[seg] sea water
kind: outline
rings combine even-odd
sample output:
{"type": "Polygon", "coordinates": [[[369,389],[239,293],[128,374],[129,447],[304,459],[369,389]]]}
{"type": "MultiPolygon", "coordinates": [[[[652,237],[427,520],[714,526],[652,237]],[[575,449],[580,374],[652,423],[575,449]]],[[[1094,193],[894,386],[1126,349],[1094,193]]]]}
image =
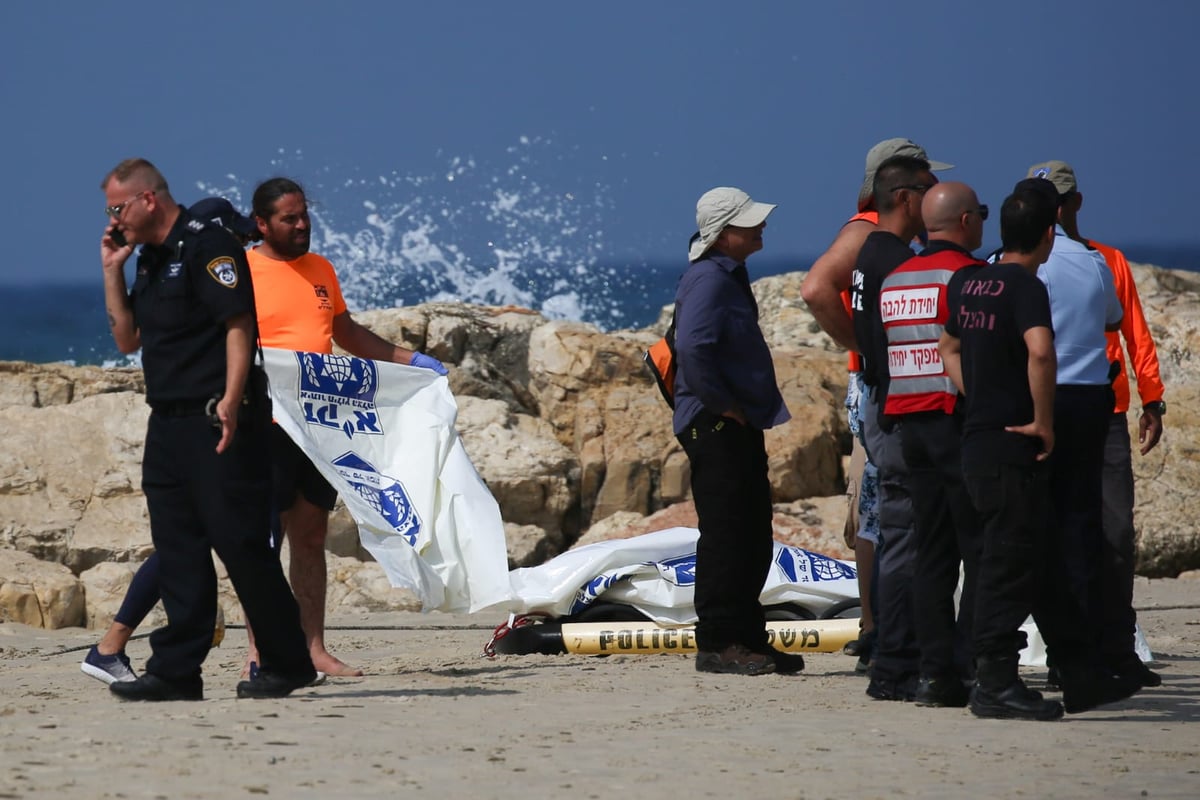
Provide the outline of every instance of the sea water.
{"type": "MultiPolygon", "coordinates": [[[[444,157],[435,171],[365,174],[353,166],[311,168],[301,152],[279,152],[270,167],[278,175],[303,175],[313,223],[312,249],[334,263],[350,311],[380,309],[431,301],[448,301],[529,307],[549,318],[588,322],[606,330],[653,325],[662,307],[672,301],[677,280],[686,267],[687,229],[662,233],[668,240],[644,249],[661,253],[678,239],[678,257],[642,257],[615,223],[613,194],[602,173],[583,175],[553,141],[524,137],[491,164],[466,157],[444,157]]],[[[68,361],[80,364],[137,364],[117,352],[108,333],[99,264],[94,283],[3,287],[8,310],[0,316],[0,360],[68,361]]],[[[225,197],[247,213],[256,180],[229,174],[179,192],[179,200],[188,204],[211,194],[225,197]]],[[[811,255],[770,252],[770,248],[750,259],[752,279],[806,268],[811,264],[811,255]]],[[[1200,253],[1127,249],[1130,259],[1179,268],[1200,267],[1200,253]]],[[[125,271],[131,279],[132,258],[125,271]]]]}
{"type": "MultiPolygon", "coordinates": [[[[678,279],[686,267],[687,230],[666,233],[678,241],[679,258],[643,258],[625,242],[614,248],[613,201],[605,181],[558,165],[562,155],[551,141],[520,139],[499,162],[485,164],[468,157],[446,157],[437,172],[395,172],[367,175],[352,167],[310,168],[301,152],[280,152],[270,167],[278,175],[308,175],[304,182],[313,225],[311,249],[332,261],[351,312],[439,301],[530,307],[548,318],[586,321],[604,330],[645,327],[655,322],[663,306],[671,302],[678,279]]],[[[117,352],[108,333],[99,265],[94,283],[4,287],[11,311],[0,316],[0,360],[68,361],[80,364],[137,364],[117,352]]],[[[247,214],[257,177],[252,180],[230,174],[175,193],[186,205],[210,194],[225,197],[247,214]]],[[[755,277],[807,267],[794,258],[754,258],[755,277]]],[[[127,281],[132,281],[133,259],[126,266],[127,281]]]]}

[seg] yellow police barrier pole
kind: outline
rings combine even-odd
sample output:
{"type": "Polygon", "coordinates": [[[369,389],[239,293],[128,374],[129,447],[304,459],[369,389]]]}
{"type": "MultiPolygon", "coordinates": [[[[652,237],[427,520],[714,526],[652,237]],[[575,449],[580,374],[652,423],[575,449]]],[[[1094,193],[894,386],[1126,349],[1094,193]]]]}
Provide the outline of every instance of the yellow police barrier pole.
{"type": "MultiPolygon", "coordinates": [[[[562,642],[566,652],[579,654],[686,653],[696,651],[694,626],[663,627],[647,621],[643,622],[582,623],[564,623],[561,627],[562,642]]],[[[855,618],[844,619],[770,621],[766,624],[769,641],[776,649],[786,652],[839,652],[847,642],[858,638],[859,620],[855,618]]]]}

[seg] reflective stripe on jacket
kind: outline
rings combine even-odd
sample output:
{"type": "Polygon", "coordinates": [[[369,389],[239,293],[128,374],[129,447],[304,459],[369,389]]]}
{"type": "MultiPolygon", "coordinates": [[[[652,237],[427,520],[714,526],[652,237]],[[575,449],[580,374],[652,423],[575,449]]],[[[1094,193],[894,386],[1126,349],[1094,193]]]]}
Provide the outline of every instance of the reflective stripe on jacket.
{"type": "Polygon", "coordinates": [[[957,390],[944,368],[937,345],[948,314],[946,286],[957,269],[980,262],[963,250],[947,248],[916,256],[903,264],[884,279],[880,294],[880,312],[888,342],[888,366],[891,382],[883,411],[890,416],[930,411],[953,414],[958,395],[957,390]]]}

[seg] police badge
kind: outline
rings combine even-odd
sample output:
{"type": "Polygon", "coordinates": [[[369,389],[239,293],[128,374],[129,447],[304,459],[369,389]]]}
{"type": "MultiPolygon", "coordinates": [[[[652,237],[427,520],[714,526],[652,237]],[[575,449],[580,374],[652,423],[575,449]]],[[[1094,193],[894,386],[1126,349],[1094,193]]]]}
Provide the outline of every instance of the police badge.
{"type": "Polygon", "coordinates": [[[238,281],[238,273],[233,257],[224,256],[211,260],[206,267],[208,274],[221,285],[230,288],[236,288],[238,281]]]}

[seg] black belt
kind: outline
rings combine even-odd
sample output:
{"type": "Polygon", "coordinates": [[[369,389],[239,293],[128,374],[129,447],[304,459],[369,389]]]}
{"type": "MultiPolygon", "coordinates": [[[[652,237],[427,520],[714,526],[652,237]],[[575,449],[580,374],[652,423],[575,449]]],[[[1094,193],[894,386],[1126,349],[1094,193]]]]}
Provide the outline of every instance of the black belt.
{"type": "Polygon", "coordinates": [[[154,413],[166,416],[178,417],[211,414],[215,412],[216,398],[204,398],[202,399],[191,399],[168,401],[152,402],[148,403],[154,413]]]}

